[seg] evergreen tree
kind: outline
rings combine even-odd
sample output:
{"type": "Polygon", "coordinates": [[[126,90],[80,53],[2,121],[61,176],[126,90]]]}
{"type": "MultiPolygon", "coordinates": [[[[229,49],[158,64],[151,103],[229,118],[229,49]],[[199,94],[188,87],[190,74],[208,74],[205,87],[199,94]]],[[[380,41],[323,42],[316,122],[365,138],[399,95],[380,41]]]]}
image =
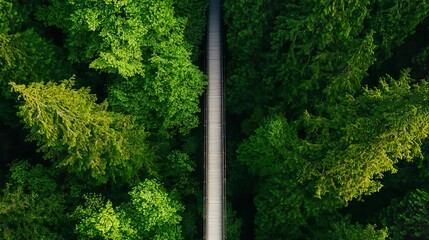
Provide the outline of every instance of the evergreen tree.
{"type": "Polygon", "coordinates": [[[327,110],[331,115],[325,117],[305,115],[302,120],[290,124],[282,117],[269,118],[250,138],[242,143],[238,150],[238,159],[249,167],[250,171],[261,178],[258,194],[254,200],[258,212],[256,216],[257,234],[258,239],[266,239],[278,236],[293,238],[301,238],[300,228],[305,225],[309,219],[327,211],[331,211],[344,206],[352,200],[377,192],[382,186],[379,180],[387,172],[396,172],[395,164],[399,161],[410,160],[416,157],[421,157],[421,145],[423,140],[427,138],[429,131],[429,114],[426,102],[426,96],[429,90],[428,83],[424,81],[413,85],[406,70],[398,81],[391,78],[382,79],[379,88],[365,89],[363,94],[356,98],[349,96],[327,110]],[[307,132],[304,137],[298,137],[298,130],[307,132]],[[275,223],[271,222],[274,215],[275,223]]]}
{"type": "Polygon", "coordinates": [[[19,114],[26,128],[30,130],[29,140],[36,141],[40,147],[39,151],[43,152],[46,159],[50,159],[59,167],[66,167],[68,171],[85,178],[89,175],[95,180],[101,183],[105,182],[109,179],[119,177],[131,181],[137,177],[137,172],[151,160],[146,157],[151,155],[144,141],[145,132],[139,126],[134,124],[132,117],[107,111],[107,103],[96,104],[96,96],[89,93],[89,89],[83,88],[76,90],[72,89],[73,80],[66,80],[59,84],[50,82],[46,84],[34,83],[28,86],[11,84],[13,89],[20,94],[23,104],[20,108],[19,114]]]}
{"type": "Polygon", "coordinates": [[[416,239],[428,237],[428,228],[429,220],[428,222],[429,208],[429,195],[427,191],[418,189],[416,189],[406,194],[402,199],[393,199],[390,206],[384,209],[380,217],[383,224],[384,225],[389,228],[391,239],[416,239]]]}

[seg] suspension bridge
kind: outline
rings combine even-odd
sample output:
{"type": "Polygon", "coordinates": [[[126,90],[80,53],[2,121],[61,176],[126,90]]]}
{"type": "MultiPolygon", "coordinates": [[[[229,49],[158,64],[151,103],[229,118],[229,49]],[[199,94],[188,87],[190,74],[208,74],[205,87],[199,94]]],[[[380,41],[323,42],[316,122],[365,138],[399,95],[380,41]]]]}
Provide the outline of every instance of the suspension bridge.
{"type": "Polygon", "coordinates": [[[225,130],[223,72],[223,41],[221,7],[221,0],[210,0],[208,11],[208,16],[206,48],[206,69],[208,76],[208,85],[205,98],[205,152],[204,215],[204,239],[209,240],[220,240],[226,238],[226,208],[225,185],[226,178],[225,159],[225,130]]]}

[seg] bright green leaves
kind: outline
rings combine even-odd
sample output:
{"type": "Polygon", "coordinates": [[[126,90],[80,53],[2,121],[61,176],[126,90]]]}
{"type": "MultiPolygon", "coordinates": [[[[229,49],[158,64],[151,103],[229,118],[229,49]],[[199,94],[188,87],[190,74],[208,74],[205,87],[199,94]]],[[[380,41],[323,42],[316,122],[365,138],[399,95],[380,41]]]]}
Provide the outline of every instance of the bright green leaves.
{"type": "Polygon", "coordinates": [[[162,135],[170,137],[176,133],[187,133],[191,129],[197,126],[198,120],[196,113],[200,111],[199,106],[199,98],[205,85],[204,76],[192,63],[186,59],[189,57],[184,51],[179,55],[175,55],[176,47],[170,48],[166,47],[162,49],[161,55],[155,55],[150,59],[151,63],[150,68],[145,78],[137,77],[133,77],[126,79],[119,79],[109,88],[109,97],[112,108],[116,111],[136,116],[139,122],[148,129],[156,131],[162,135]]]}
{"type": "Polygon", "coordinates": [[[55,46],[49,43],[41,37],[33,30],[30,29],[23,32],[11,34],[7,33],[0,33],[0,86],[4,95],[9,96],[8,82],[24,83],[39,82],[47,79],[51,79],[61,77],[65,77],[69,72],[69,67],[65,66],[65,62],[60,57],[55,46]]]}
{"type": "Polygon", "coordinates": [[[60,64],[60,62],[56,55],[56,50],[53,45],[48,43],[34,32],[33,30],[28,30],[24,32],[13,34],[0,34],[0,42],[1,46],[0,51],[0,68],[2,71],[0,77],[3,87],[7,85],[8,82],[13,81],[20,83],[27,83],[49,79],[56,76],[66,74],[66,67],[62,66],[58,66],[54,67],[55,64],[60,64]],[[58,71],[63,70],[63,72],[58,71]]]}
{"type": "Polygon", "coordinates": [[[145,76],[145,67],[152,54],[157,54],[157,45],[162,44],[168,44],[168,47],[184,45],[183,38],[183,32],[184,24],[182,20],[175,18],[172,6],[172,1],[160,1],[154,2],[146,0],[132,1],[80,1],[71,1],[52,1],[53,5],[43,9],[39,13],[39,18],[45,20],[47,24],[57,26],[65,30],[67,34],[67,42],[70,52],[69,58],[73,61],[89,62],[91,68],[110,73],[117,73],[124,77],[145,76]]]}
{"type": "Polygon", "coordinates": [[[106,239],[138,239],[136,238],[130,238],[137,233],[130,225],[130,220],[125,217],[125,213],[120,209],[115,209],[110,201],[104,204],[103,200],[100,196],[94,195],[84,195],[85,202],[84,205],[77,208],[72,215],[72,218],[79,219],[79,223],[75,226],[75,231],[80,238],[89,239],[99,238],[106,239]]]}
{"type": "Polygon", "coordinates": [[[177,201],[173,200],[157,182],[152,180],[147,180],[137,186],[130,192],[131,199],[131,204],[127,206],[129,212],[138,231],[146,238],[159,240],[166,239],[181,239],[181,229],[179,224],[182,218],[177,214],[184,209],[177,201]]]}
{"type": "Polygon", "coordinates": [[[192,174],[195,170],[195,162],[188,155],[179,151],[182,139],[174,138],[179,134],[185,134],[198,125],[199,100],[205,85],[205,75],[191,62],[191,51],[198,52],[198,45],[203,35],[207,2],[198,0],[181,1],[123,0],[48,0],[9,1],[0,0],[0,93],[14,100],[6,102],[0,99],[0,113],[2,121],[18,112],[22,125],[15,119],[9,120],[19,127],[26,127],[29,140],[35,142],[42,155],[35,155],[33,161],[40,161],[39,156],[52,161],[48,164],[53,171],[61,171],[61,178],[53,180],[46,175],[28,176],[29,166],[23,170],[11,169],[12,180],[7,184],[0,198],[0,238],[40,239],[75,238],[69,231],[73,226],[63,224],[63,218],[69,207],[79,204],[77,198],[84,193],[102,191],[113,200],[107,203],[95,197],[88,197],[86,206],[77,210],[80,215],[76,231],[81,238],[134,239],[182,239],[181,226],[182,217],[187,220],[183,225],[185,238],[196,237],[198,230],[200,195],[198,184],[192,174]],[[78,76],[75,87],[73,79],[59,82],[47,82],[52,79],[63,79],[71,75],[72,67],[78,76]],[[169,195],[156,181],[144,181],[148,176],[162,182],[173,193],[169,195]],[[191,210],[183,214],[183,206],[171,197],[186,201],[191,210]],[[128,203],[124,199],[129,186],[135,186],[128,203]],[[62,233],[67,237],[49,232],[50,228],[62,233]],[[71,62],[64,62],[60,56],[68,58],[71,62]],[[14,108],[16,99],[20,106],[14,108]],[[96,86],[91,89],[80,86],[96,86]],[[107,99],[101,103],[97,98],[107,99]],[[151,143],[145,140],[149,135],[151,143]],[[54,191],[62,192],[55,196],[54,191]]]}
{"type": "Polygon", "coordinates": [[[146,18],[148,1],[136,1],[128,3],[124,1],[68,1],[64,2],[52,1],[53,5],[42,9],[39,13],[39,18],[44,19],[48,25],[55,25],[65,30],[67,34],[67,45],[70,51],[69,59],[73,61],[84,62],[90,62],[90,67],[111,73],[118,73],[125,77],[137,75],[144,75],[144,67],[142,61],[145,54],[143,47],[148,38],[147,34],[150,26],[146,18]]]}
{"type": "Polygon", "coordinates": [[[348,216],[345,217],[333,215],[336,217],[326,217],[331,218],[327,222],[325,218],[319,219],[318,224],[322,225],[328,222],[329,226],[324,226],[320,228],[315,227],[315,229],[309,226],[310,227],[310,231],[314,231],[313,236],[312,234],[311,239],[318,240],[342,239],[353,240],[371,239],[372,240],[383,240],[388,239],[388,228],[380,229],[376,229],[376,225],[367,224],[366,226],[356,223],[353,224],[348,216]],[[322,222],[322,224],[319,223],[322,222]]]}
{"type": "Polygon", "coordinates": [[[258,239],[271,239],[273,232],[277,236],[283,239],[295,239],[301,237],[300,227],[304,225],[309,217],[317,215],[320,211],[341,206],[341,202],[336,199],[325,199],[321,200],[314,197],[314,183],[301,181],[302,175],[306,170],[307,164],[306,153],[307,143],[298,138],[296,123],[289,124],[285,118],[280,116],[275,116],[267,119],[261,127],[256,130],[254,135],[240,145],[237,151],[239,160],[245,164],[254,175],[260,176],[263,181],[258,187],[258,192],[255,198],[255,204],[258,214],[256,215],[255,222],[257,226],[256,235],[258,239]],[[271,221],[274,217],[275,222],[271,221]]]}
{"type": "Polygon", "coordinates": [[[138,185],[129,193],[131,197],[131,201],[114,208],[109,200],[105,205],[102,199],[96,196],[87,196],[85,205],[77,208],[73,215],[74,218],[80,220],[76,227],[76,232],[80,237],[91,239],[95,238],[112,239],[153,239],[160,240],[169,239],[173,240],[178,239],[182,239],[180,225],[181,217],[177,214],[184,209],[179,203],[172,199],[165,191],[160,184],[152,180],[147,180],[138,185]]]}
{"type": "MultiPolygon", "coordinates": [[[[255,231],[257,239],[313,239],[305,230],[306,226],[312,228],[319,217],[330,216],[334,210],[343,207],[348,203],[376,193],[382,186],[381,180],[386,173],[395,173],[399,161],[410,161],[421,156],[423,151],[421,146],[429,133],[427,100],[428,86],[426,82],[418,83],[410,78],[409,72],[403,73],[399,79],[384,78],[378,88],[366,89],[362,83],[375,86],[380,75],[388,68],[392,75],[400,71],[398,65],[410,66],[412,52],[417,52],[424,47],[427,25],[428,1],[347,0],[295,1],[264,1],[258,0],[232,1],[226,0],[224,5],[229,55],[227,86],[229,111],[236,115],[229,116],[235,120],[231,129],[241,128],[241,133],[233,137],[242,138],[251,135],[238,146],[237,159],[246,166],[251,174],[248,178],[257,180],[255,203],[255,231]],[[386,60],[406,39],[408,44],[402,46],[400,51],[395,51],[395,59],[386,60]],[[420,33],[412,35],[416,30],[420,33]]],[[[353,222],[330,219],[328,224],[319,227],[325,231],[331,231],[318,239],[386,239],[386,230],[377,230],[371,225],[363,226],[353,222]]],[[[415,79],[427,75],[427,51],[422,51],[417,60],[422,67],[411,74],[415,79]]]]}
{"type": "MultiPolygon", "coordinates": [[[[59,53],[59,49],[49,42],[37,31],[22,22],[29,22],[27,9],[25,9],[16,1],[0,1],[0,107],[0,117],[2,121],[6,122],[10,125],[14,125],[18,122],[14,118],[16,109],[10,106],[15,105],[15,96],[12,96],[10,91],[9,82],[13,82],[21,84],[42,81],[46,79],[61,79],[71,75],[69,68],[59,53]]],[[[26,0],[27,7],[33,5],[26,0]]]]}
{"type": "Polygon", "coordinates": [[[107,103],[97,104],[95,95],[89,94],[89,89],[83,88],[76,90],[72,89],[73,81],[67,80],[58,85],[51,82],[46,84],[34,83],[28,86],[12,84],[13,90],[20,94],[20,98],[24,101],[20,109],[19,114],[26,128],[30,130],[29,139],[37,142],[40,147],[39,150],[45,153],[45,158],[54,160],[58,166],[67,167],[69,171],[84,176],[89,173],[94,178],[101,182],[105,182],[110,177],[120,176],[133,179],[135,172],[145,162],[141,157],[146,150],[142,140],[146,134],[140,128],[134,125],[131,117],[106,111],[107,103]],[[140,140],[132,135],[139,136],[140,140]]]}
{"type": "Polygon", "coordinates": [[[186,42],[190,43],[189,47],[192,48],[192,56],[191,58],[195,63],[200,55],[200,49],[199,47],[203,42],[204,33],[206,25],[206,17],[208,2],[207,0],[175,0],[173,5],[175,12],[175,14],[177,17],[186,19],[186,26],[184,31],[184,35],[186,42]]]}
{"type": "Polygon", "coordinates": [[[64,64],[58,55],[57,50],[54,45],[48,42],[31,28],[18,27],[17,23],[24,21],[15,10],[19,6],[14,6],[11,2],[3,0],[0,3],[0,81],[0,85],[3,89],[3,92],[8,92],[5,88],[10,81],[21,83],[28,83],[38,81],[42,81],[42,79],[50,79],[62,74],[68,74],[67,67],[61,65],[64,64]],[[18,28],[21,32],[15,32],[18,28]]]}
{"type": "Polygon", "coordinates": [[[70,1],[65,2],[53,1],[53,5],[45,8],[39,14],[40,18],[45,20],[50,25],[55,25],[65,30],[67,37],[66,41],[70,52],[69,58],[73,61],[89,63],[90,67],[105,72],[119,75],[109,89],[109,101],[114,111],[136,116],[141,124],[150,130],[156,131],[165,136],[170,136],[176,133],[186,133],[191,129],[197,126],[198,121],[195,115],[199,110],[198,104],[205,85],[204,76],[191,61],[189,47],[184,38],[183,33],[186,23],[183,19],[175,17],[172,1],[150,1],[146,0],[132,1],[70,1]]]}

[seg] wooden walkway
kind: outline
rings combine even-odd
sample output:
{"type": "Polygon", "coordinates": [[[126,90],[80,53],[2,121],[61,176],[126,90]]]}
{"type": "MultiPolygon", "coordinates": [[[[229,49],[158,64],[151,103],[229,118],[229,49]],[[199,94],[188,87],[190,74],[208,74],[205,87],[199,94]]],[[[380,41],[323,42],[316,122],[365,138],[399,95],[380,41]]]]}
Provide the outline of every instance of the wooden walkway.
{"type": "Polygon", "coordinates": [[[204,217],[204,238],[207,240],[220,240],[226,238],[226,228],[225,224],[226,220],[225,175],[225,132],[223,88],[223,62],[222,33],[221,0],[210,0],[208,12],[207,55],[206,67],[208,75],[208,87],[206,91],[205,110],[205,190],[204,217]]]}

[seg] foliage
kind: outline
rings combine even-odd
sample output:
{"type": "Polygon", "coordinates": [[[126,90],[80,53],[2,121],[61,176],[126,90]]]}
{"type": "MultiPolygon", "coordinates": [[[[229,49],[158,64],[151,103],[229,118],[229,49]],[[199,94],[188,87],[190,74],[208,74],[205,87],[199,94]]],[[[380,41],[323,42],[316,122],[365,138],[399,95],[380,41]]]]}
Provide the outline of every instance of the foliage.
{"type": "Polygon", "coordinates": [[[158,179],[162,182],[166,189],[170,191],[172,195],[185,205],[186,211],[181,212],[182,222],[181,222],[183,237],[186,239],[193,239],[198,238],[198,229],[200,222],[200,217],[202,213],[202,206],[201,208],[202,201],[201,197],[202,193],[202,189],[201,184],[195,176],[195,172],[196,166],[195,159],[191,158],[188,154],[178,150],[171,150],[165,158],[159,158],[156,164],[159,167],[158,172],[159,172],[158,179]]]}
{"type": "MultiPolygon", "coordinates": [[[[190,47],[184,39],[185,19],[176,17],[173,7],[173,1],[158,1],[154,2],[149,0],[129,1],[59,1],[53,0],[51,6],[46,6],[40,10],[38,16],[48,24],[59,27],[67,33],[66,44],[70,52],[69,59],[75,62],[89,63],[89,67],[105,72],[119,75],[109,89],[109,100],[114,111],[136,116],[139,122],[149,130],[154,130],[165,136],[169,137],[177,132],[184,133],[197,126],[198,121],[195,114],[200,111],[198,105],[199,97],[202,93],[205,84],[203,75],[191,61],[190,47]]],[[[186,15],[184,8],[187,3],[180,3],[182,14],[186,15]]],[[[201,30],[197,30],[192,38],[201,37],[201,30]]],[[[202,7],[198,7],[196,13],[201,11],[202,7]]],[[[193,6],[198,3],[188,3],[193,6]]]]}
{"type": "MultiPolygon", "coordinates": [[[[106,196],[112,201],[106,203],[97,195],[86,195],[87,206],[76,209],[77,218],[76,233],[83,238],[140,239],[181,239],[185,237],[197,237],[201,211],[200,190],[193,174],[196,168],[193,149],[180,152],[174,142],[177,134],[185,134],[198,125],[199,100],[205,85],[205,75],[191,62],[197,60],[205,26],[206,0],[166,1],[139,0],[135,1],[33,0],[0,0],[0,121],[8,121],[28,132],[27,139],[36,143],[44,158],[52,161],[52,170],[43,170],[44,175],[38,175],[29,166],[20,172],[31,172],[26,183],[8,183],[0,196],[0,214],[1,238],[44,239],[57,239],[74,238],[69,229],[72,223],[64,219],[70,208],[77,205],[80,195],[95,191],[106,196]],[[71,69],[75,70],[79,78],[55,82],[51,79],[63,79],[71,75],[71,69]],[[51,171],[63,170],[54,182],[51,171]],[[152,179],[139,183],[149,177],[164,183],[167,191],[152,179]],[[136,186],[130,194],[128,202],[125,196],[129,186],[136,186]],[[18,111],[22,124],[12,117],[18,111]],[[180,201],[186,203],[186,213],[180,201]],[[90,90],[87,86],[97,86],[90,90]],[[52,203],[50,210],[46,204],[52,203]],[[15,107],[17,99],[20,105],[15,107]]],[[[20,171],[11,169],[11,174],[20,171]]],[[[35,156],[32,162],[40,160],[35,156]]]]}
{"type": "Polygon", "coordinates": [[[226,238],[229,239],[233,240],[237,240],[241,239],[240,233],[241,235],[241,230],[243,223],[242,219],[241,219],[236,216],[236,212],[233,209],[231,204],[227,204],[227,218],[226,222],[227,230],[227,234],[226,238]]]}
{"type": "Polygon", "coordinates": [[[186,18],[186,26],[184,30],[184,34],[185,40],[189,43],[189,47],[191,47],[192,54],[191,59],[195,62],[201,54],[199,47],[202,44],[206,25],[206,13],[208,4],[208,0],[175,0],[173,6],[175,10],[175,14],[180,18],[186,18]]]}
{"type": "Polygon", "coordinates": [[[1,71],[0,78],[0,84],[3,94],[8,91],[7,84],[12,81],[19,83],[28,83],[40,81],[44,79],[49,79],[67,74],[69,69],[64,65],[65,63],[58,53],[58,49],[41,36],[32,28],[27,28],[20,31],[14,31],[18,24],[24,21],[22,16],[17,12],[15,1],[1,0],[0,5],[2,9],[0,16],[0,67],[1,71]]]}
{"type": "Polygon", "coordinates": [[[70,51],[69,58],[74,61],[90,62],[90,67],[112,73],[117,73],[124,77],[129,77],[137,75],[144,76],[148,66],[153,58],[160,57],[175,58],[179,55],[169,55],[166,48],[184,48],[183,31],[186,22],[180,18],[175,18],[171,0],[154,2],[149,0],[129,1],[71,1],[61,1],[51,0],[52,5],[44,7],[37,16],[49,25],[55,25],[65,30],[67,34],[67,46],[70,51]]]}
{"type": "Polygon", "coordinates": [[[14,82],[22,84],[28,84],[32,82],[40,82],[46,79],[51,79],[57,77],[62,77],[70,71],[63,65],[64,63],[58,55],[57,49],[37,34],[31,29],[22,32],[13,34],[4,33],[0,33],[0,44],[1,48],[0,53],[0,67],[1,71],[0,78],[0,82],[3,94],[10,97],[8,86],[8,82],[14,82]]]}
{"type": "MultiPolygon", "coordinates": [[[[144,75],[144,67],[141,61],[146,53],[141,49],[144,45],[145,40],[151,37],[149,34],[151,18],[148,18],[144,15],[150,15],[149,1],[51,1],[51,5],[43,8],[38,12],[38,17],[43,20],[49,25],[54,25],[64,30],[67,34],[67,46],[70,51],[69,59],[73,61],[91,62],[90,65],[92,68],[120,74],[127,77],[139,74],[144,75]]],[[[153,10],[156,10],[157,6],[153,6],[153,10]]]]}
{"type": "Polygon", "coordinates": [[[314,111],[317,105],[333,104],[348,93],[357,97],[361,92],[361,83],[368,75],[370,69],[378,59],[385,60],[390,54],[391,50],[398,46],[415,31],[416,26],[428,16],[427,1],[408,2],[400,1],[356,1],[352,0],[300,1],[262,1],[258,0],[240,1],[226,1],[225,3],[225,19],[227,26],[227,41],[231,59],[228,63],[228,109],[234,113],[243,114],[246,122],[257,122],[252,124],[254,131],[265,115],[274,109],[287,114],[292,119],[297,119],[305,109],[314,111]]]}
{"type": "Polygon", "coordinates": [[[302,156],[304,144],[298,139],[296,126],[289,124],[284,117],[278,116],[274,116],[269,118],[256,130],[255,134],[241,144],[237,151],[238,160],[248,166],[250,172],[260,177],[261,181],[257,187],[258,191],[254,201],[257,212],[255,220],[256,227],[255,234],[258,239],[269,239],[275,237],[291,239],[302,237],[301,226],[305,225],[308,218],[319,214],[321,210],[331,209],[337,206],[341,206],[341,202],[335,199],[323,199],[323,201],[314,197],[314,193],[312,188],[314,184],[307,182],[303,184],[300,180],[300,175],[304,169],[306,160],[302,156]]]}
{"type": "Polygon", "coordinates": [[[392,237],[391,239],[416,239],[428,236],[428,229],[429,223],[428,219],[429,215],[429,193],[424,190],[416,189],[406,194],[402,199],[393,199],[389,207],[385,208],[380,216],[383,225],[388,227],[392,237]]]}
{"type": "Polygon", "coordinates": [[[145,78],[137,77],[133,77],[126,79],[117,79],[109,89],[109,101],[113,110],[119,112],[135,116],[140,124],[144,126],[149,130],[158,134],[159,136],[170,137],[178,133],[186,134],[189,130],[196,127],[198,123],[198,119],[196,115],[200,110],[199,105],[199,97],[202,93],[204,83],[202,74],[189,62],[176,62],[160,57],[152,58],[150,77],[145,78]]]}
{"type": "Polygon", "coordinates": [[[272,43],[275,55],[282,59],[278,75],[290,95],[285,101],[300,101],[304,104],[309,102],[313,104],[310,94],[314,91],[324,91],[328,100],[340,96],[344,93],[354,93],[360,86],[360,82],[366,75],[366,71],[375,60],[373,52],[375,47],[372,38],[372,31],[363,32],[363,23],[369,12],[368,6],[371,1],[337,1],[328,0],[324,1],[303,1],[299,3],[289,3],[285,4],[283,12],[276,20],[272,43]],[[284,45],[289,45],[288,52],[283,53],[284,45]]]}
{"type": "Polygon", "coordinates": [[[82,238],[87,239],[101,238],[104,239],[132,239],[131,236],[136,234],[136,232],[130,225],[130,220],[125,217],[125,213],[118,209],[114,209],[110,201],[104,204],[102,197],[95,195],[86,195],[84,207],[79,206],[70,217],[80,219],[80,221],[76,226],[75,232],[82,238]]]}
{"type": "MultiPolygon", "coordinates": [[[[429,12],[429,1],[377,0],[304,0],[298,1],[224,0],[227,48],[226,93],[228,108],[228,159],[236,162],[228,165],[229,191],[234,204],[253,194],[254,208],[243,214],[247,219],[239,219],[228,204],[228,238],[237,239],[251,234],[242,231],[250,230],[259,239],[387,239],[387,228],[392,239],[426,237],[428,192],[419,189],[427,184],[427,137],[429,133],[427,99],[429,88],[427,81],[416,81],[409,76],[428,76],[427,28],[429,12]],[[345,205],[364,200],[356,205],[374,209],[384,208],[379,217],[384,230],[371,223],[377,212],[363,218],[345,205]],[[413,57],[418,69],[404,71],[397,79],[398,62],[410,64],[413,57]],[[387,76],[376,82],[387,68],[395,78],[387,76]],[[390,206],[386,207],[390,197],[395,197],[390,206]],[[255,226],[245,225],[253,219],[255,226]],[[382,184],[389,186],[381,192],[382,184]]],[[[12,115],[18,113],[31,141],[36,142],[44,157],[54,163],[48,168],[27,161],[12,163],[6,183],[0,193],[0,239],[65,239],[78,237],[84,239],[196,239],[201,230],[202,194],[198,178],[201,169],[198,132],[189,132],[198,125],[199,101],[205,85],[205,75],[195,66],[206,23],[207,0],[0,0],[0,120],[16,127],[22,127],[12,115]],[[67,78],[72,68],[79,77],[75,87],[73,79],[55,83],[47,80],[67,78]],[[21,102],[18,108],[14,107],[18,95],[21,102]]],[[[2,146],[0,156],[8,146],[2,146]]]]}
{"type": "Polygon", "coordinates": [[[421,155],[421,143],[429,134],[429,110],[425,101],[429,88],[426,82],[412,85],[407,71],[405,71],[398,81],[389,77],[381,80],[380,87],[371,90],[366,88],[362,95],[356,98],[349,96],[331,108],[324,107],[329,115],[325,117],[306,114],[303,119],[289,124],[284,117],[279,116],[268,118],[262,126],[256,130],[254,135],[240,145],[237,151],[238,159],[248,166],[250,172],[260,177],[263,181],[258,188],[258,193],[255,199],[255,205],[258,213],[255,221],[257,225],[256,236],[261,239],[269,239],[272,233],[289,238],[301,238],[300,227],[307,224],[307,220],[323,212],[345,206],[347,202],[378,191],[382,187],[379,181],[385,172],[396,172],[395,163],[401,160],[410,160],[421,155]],[[298,131],[307,133],[301,139],[298,135],[298,131]],[[276,223],[270,222],[274,215],[276,223]]]}
{"type": "Polygon", "coordinates": [[[228,38],[229,48],[232,57],[230,74],[227,80],[229,91],[228,99],[232,110],[239,113],[246,111],[275,108],[292,113],[291,117],[296,117],[296,111],[300,113],[304,109],[325,101],[333,101],[345,93],[355,94],[360,88],[360,84],[368,69],[375,61],[374,50],[376,45],[373,40],[373,32],[364,28],[364,22],[370,12],[369,5],[370,1],[309,1],[291,2],[263,1],[255,0],[253,1],[226,1],[226,19],[229,29],[228,38]]]}
{"type": "Polygon", "coordinates": [[[5,240],[20,239],[64,239],[70,231],[70,224],[65,215],[66,209],[64,195],[58,192],[58,187],[53,179],[53,175],[51,171],[40,165],[31,166],[28,161],[20,161],[11,165],[9,178],[5,187],[1,190],[0,197],[0,237],[5,240]]]}
{"type": "Polygon", "coordinates": [[[354,224],[350,223],[349,217],[339,217],[341,218],[329,221],[330,226],[326,226],[319,232],[314,232],[310,239],[321,240],[327,239],[350,240],[360,240],[364,239],[379,240],[383,240],[388,239],[388,233],[387,228],[382,229],[378,230],[375,225],[368,224],[364,226],[360,224],[356,223],[354,224]]]}
{"type": "Polygon", "coordinates": [[[13,7],[12,3],[8,0],[1,0],[0,3],[1,10],[0,19],[0,31],[1,33],[5,33],[9,31],[10,29],[9,22],[11,22],[11,21],[17,13],[13,10],[12,6],[13,7]]]}
{"type": "Polygon", "coordinates": [[[12,117],[15,115],[16,109],[11,106],[15,104],[15,98],[10,91],[9,82],[24,83],[39,82],[45,79],[62,78],[70,74],[70,70],[66,63],[60,54],[60,50],[42,36],[36,32],[32,26],[25,27],[23,24],[27,19],[21,11],[23,9],[18,7],[19,3],[15,1],[6,1],[4,0],[0,2],[0,99],[0,118],[10,125],[16,125],[16,119],[12,117]]]}
{"type": "Polygon", "coordinates": [[[73,79],[57,84],[50,82],[46,84],[34,83],[28,86],[12,84],[13,90],[19,93],[23,103],[20,107],[19,114],[26,128],[30,130],[29,140],[35,141],[40,146],[39,150],[45,153],[44,158],[53,160],[58,167],[67,167],[67,170],[83,177],[89,173],[91,177],[100,182],[105,182],[109,178],[121,177],[130,180],[136,177],[136,172],[149,160],[144,158],[148,155],[143,139],[145,135],[142,129],[133,123],[132,117],[106,111],[107,103],[96,104],[96,96],[90,94],[88,88],[83,88],[76,90],[72,89],[73,79]]]}
{"type": "Polygon", "coordinates": [[[178,214],[183,208],[179,203],[171,199],[158,182],[151,180],[147,180],[139,184],[129,193],[131,197],[131,201],[114,208],[109,200],[104,204],[101,196],[91,195],[86,196],[86,202],[84,206],[78,207],[72,215],[73,218],[79,219],[79,223],[76,226],[76,233],[81,237],[87,239],[99,238],[110,239],[182,239],[180,225],[181,218],[178,214]]]}
{"type": "Polygon", "coordinates": [[[396,172],[394,164],[400,160],[411,160],[415,157],[421,157],[421,150],[420,146],[429,133],[428,116],[428,109],[425,103],[426,96],[428,92],[428,85],[425,81],[412,85],[409,75],[409,71],[404,71],[399,79],[395,80],[390,77],[381,80],[379,87],[372,90],[368,89],[360,96],[356,98],[349,97],[339,104],[329,109],[329,117],[315,117],[308,115],[304,121],[307,126],[307,141],[311,142],[311,147],[306,150],[310,153],[316,151],[320,154],[313,157],[309,156],[304,179],[316,179],[317,196],[321,197],[326,194],[332,194],[341,199],[348,201],[366,194],[370,194],[379,190],[381,186],[377,179],[382,178],[385,171],[396,172]]]}
{"type": "Polygon", "coordinates": [[[429,15],[429,1],[425,0],[419,1],[412,1],[406,2],[399,0],[390,1],[382,0],[378,0],[374,2],[374,7],[377,11],[372,15],[371,28],[376,31],[376,37],[379,47],[377,57],[379,59],[387,59],[392,55],[391,50],[399,46],[404,42],[405,38],[415,32],[416,26],[424,20],[429,15]],[[398,32],[398,26],[400,26],[400,30],[398,32]]]}
{"type": "MultiPolygon", "coordinates": [[[[264,79],[266,74],[267,66],[270,64],[268,55],[270,47],[270,42],[269,38],[279,7],[277,1],[263,1],[259,0],[239,1],[231,1],[227,0],[223,2],[224,14],[224,18],[226,30],[227,54],[231,56],[231,60],[227,62],[228,70],[226,81],[228,92],[226,96],[229,111],[236,113],[241,113],[250,109],[258,109],[258,105],[269,104],[276,96],[264,79]]],[[[270,76],[276,72],[267,75],[270,76]]]]}

